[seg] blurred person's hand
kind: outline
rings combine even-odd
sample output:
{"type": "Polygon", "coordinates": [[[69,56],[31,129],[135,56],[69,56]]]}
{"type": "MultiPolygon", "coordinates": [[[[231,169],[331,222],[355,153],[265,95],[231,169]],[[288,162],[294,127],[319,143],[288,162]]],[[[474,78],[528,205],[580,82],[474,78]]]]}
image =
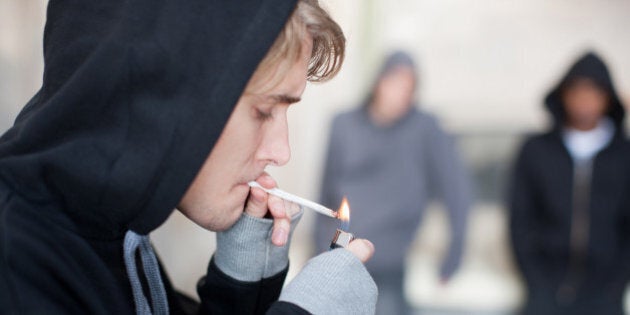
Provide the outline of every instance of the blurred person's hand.
{"type": "Polygon", "coordinates": [[[448,285],[449,284],[450,278],[448,278],[440,277],[439,281],[439,285],[442,287],[444,287],[448,285]]]}
{"type": "Polygon", "coordinates": [[[459,264],[459,260],[450,259],[446,259],[443,263],[440,268],[439,277],[439,282],[441,286],[445,286],[449,284],[454,275],[459,269],[460,265],[459,264]]]}

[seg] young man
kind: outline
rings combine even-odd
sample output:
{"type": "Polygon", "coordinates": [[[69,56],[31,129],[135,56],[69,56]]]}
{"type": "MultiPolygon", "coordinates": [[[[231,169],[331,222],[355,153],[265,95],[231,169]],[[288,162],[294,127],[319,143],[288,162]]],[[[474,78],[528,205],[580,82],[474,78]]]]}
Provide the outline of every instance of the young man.
{"type": "Polygon", "coordinates": [[[373,312],[377,289],[362,263],[370,257],[374,249],[367,240],[356,240],[345,249],[331,250],[311,260],[297,277],[280,293],[288,267],[288,249],[291,233],[302,213],[288,213],[280,200],[246,185],[253,179],[269,189],[277,184],[263,171],[267,165],[284,165],[289,158],[286,112],[290,104],[299,101],[307,80],[318,81],[329,79],[340,69],[345,43],[340,29],[314,0],[284,1],[178,1],[172,0],[104,1],[53,1],[49,3],[44,39],[45,72],[42,87],[21,113],[0,141],[0,314],[151,314],[185,313],[232,314],[286,313],[361,314],[373,312]],[[172,287],[149,242],[148,234],[164,222],[175,207],[200,226],[217,232],[217,250],[198,288],[201,306],[184,300],[172,287]]]}
{"type": "Polygon", "coordinates": [[[510,225],[513,248],[526,284],[528,296],[523,314],[623,314],[623,295],[630,276],[630,151],[623,128],[624,109],[617,95],[605,64],[596,54],[588,53],[579,59],[546,98],[546,105],[554,119],[554,125],[547,133],[532,137],[526,141],[519,155],[513,176],[510,200],[510,225]]]}
{"type": "MultiPolygon", "coordinates": [[[[320,201],[330,206],[338,204],[343,196],[347,196],[353,210],[352,229],[360,235],[364,235],[374,242],[380,252],[366,265],[379,288],[377,314],[410,314],[411,310],[404,296],[403,283],[406,256],[428,202],[433,197],[445,203],[451,225],[451,247],[443,261],[440,277],[446,282],[458,268],[462,254],[468,211],[471,201],[471,191],[467,175],[451,138],[442,129],[434,117],[416,108],[415,93],[418,79],[415,64],[408,54],[396,51],[386,59],[367,100],[356,109],[339,115],[334,120],[330,138],[320,201]]],[[[325,248],[328,238],[338,224],[319,216],[316,235],[319,248],[325,248]]]]}

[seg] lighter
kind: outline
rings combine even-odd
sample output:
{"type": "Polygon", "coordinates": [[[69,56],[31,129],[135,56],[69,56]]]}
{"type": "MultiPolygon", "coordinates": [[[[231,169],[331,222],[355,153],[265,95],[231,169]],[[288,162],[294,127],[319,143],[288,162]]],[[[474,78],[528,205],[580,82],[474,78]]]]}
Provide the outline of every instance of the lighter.
{"type": "Polygon", "coordinates": [[[348,232],[346,232],[340,229],[337,229],[335,234],[331,242],[330,247],[331,250],[337,248],[343,247],[347,247],[350,242],[355,238],[353,234],[348,232]]]}

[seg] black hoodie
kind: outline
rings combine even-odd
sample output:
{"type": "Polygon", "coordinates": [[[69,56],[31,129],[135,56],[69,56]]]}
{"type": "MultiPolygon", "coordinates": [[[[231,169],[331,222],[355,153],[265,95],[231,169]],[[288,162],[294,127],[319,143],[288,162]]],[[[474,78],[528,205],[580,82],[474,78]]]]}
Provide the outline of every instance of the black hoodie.
{"type": "MultiPolygon", "coordinates": [[[[210,152],[251,75],[279,33],[295,6],[295,0],[274,1],[248,0],[238,1],[114,0],[102,1],[50,0],[43,40],[45,67],[42,87],[21,111],[14,125],[0,140],[0,313],[48,313],[125,314],[135,311],[123,260],[123,236],[130,230],[144,236],[163,223],[176,206],[210,152]]],[[[169,283],[165,280],[172,313],[181,311],[169,283]]],[[[277,297],[283,279],[278,280],[268,295],[277,297]]],[[[243,304],[258,303],[255,297],[243,296],[243,304]]]]}
{"type": "Polygon", "coordinates": [[[623,122],[625,115],[625,111],[620,99],[616,92],[609,72],[604,62],[599,56],[592,52],[588,52],[575,62],[561,81],[545,98],[545,105],[554,118],[554,125],[561,128],[564,124],[565,120],[564,108],[562,102],[562,90],[569,84],[576,79],[585,78],[592,80],[595,84],[604,89],[610,97],[609,109],[607,114],[613,121],[620,132],[623,133],[623,122]]]}
{"type": "Polygon", "coordinates": [[[630,277],[630,148],[625,136],[623,123],[625,112],[604,62],[595,53],[587,53],[575,63],[557,86],[553,88],[544,101],[554,120],[553,127],[546,133],[529,138],[523,146],[517,160],[513,176],[509,202],[511,239],[517,262],[526,281],[528,296],[524,310],[524,314],[622,314],[623,294],[630,277]],[[585,213],[588,229],[584,253],[576,255],[573,249],[571,233],[573,216],[576,215],[574,202],[575,198],[574,162],[563,142],[562,134],[566,118],[561,96],[563,88],[577,78],[589,78],[610,95],[609,109],[606,114],[614,123],[615,133],[609,144],[596,154],[592,162],[585,213]]]}

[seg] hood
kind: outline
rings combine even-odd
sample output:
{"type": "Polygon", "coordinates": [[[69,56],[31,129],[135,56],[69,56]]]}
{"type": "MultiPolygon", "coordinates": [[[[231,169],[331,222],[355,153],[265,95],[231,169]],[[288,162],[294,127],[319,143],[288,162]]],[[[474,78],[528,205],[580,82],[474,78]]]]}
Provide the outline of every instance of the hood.
{"type": "MultiPolygon", "coordinates": [[[[362,102],[361,108],[365,115],[368,115],[368,111],[373,101],[376,89],[381,80],[393,70],[398,67],[405,67],[411,69],[417,86],[418,78],[416,65],[412,57],[407,53],[403,51],[394,51],[386,57],[377,74],[371,86],[371,88],[366,98],[362,102]]],[[[415,110],[413,110],[416,106],[415,101],[412,97],[412,104],[410,109],[398,122],[407,117],[415,110]]]]}
{"type": "Polygon", "coordinates": [[[219,1],[191,0],[80,1],[50,0],[48,7],[44,38],[44,56],[45,66],[42,87],[23,109],[13,125],[0,139],[0,181],[33,206],[45,204],[68,216],[80,233],[98,237],[121,237],[128,229],[145,235],[164,222],[179,202],[217,140],[247,82],[283,27],[295,6],[295,0],[272,1],[268,0],[219,1]]]}
{"type": "Polygon", "coordinates": [[[415,63],[412,57],[407,53],[403,51],[394,51],[388,55],[385,59],[378,72],[376,77],[373,82],[367,98],[364,102],[364,108],[366,108],[370,105],[373,98],[375,90],[381,80],[391,71],[395,68],[401,66],[406,67],[411,69],[414,74],[414,80],[418,81],[417,71],[415,63]]]}
{"type": "MultiPolygon", "coordinates": [[[[395,68],[400,66],[405,67],[411,69],[414,74],[416,81],[417,79],[417,72],[416,65],[412,57],[408,53],[401,51],[396,51],[388,55],[380,69],[375,81],[377,83],[386,75],[395,68]]],[[[374,89],[376,85],[375,83],[374,87],[374,89]]]]}
{"type": "Polygon", "coordinates": [[[545,99],[545,103],[546,107],[553,116],[556,127],[562,126],[565,119],[565,113],[562,101],[562,91],[565,86],[572,81],[579,78],[587,78],[592,80],[610,95],[610,107],[607,115],[614,121],[617,130],[621,130],[625,114],[623,105],[615,89],[607,67],[602,58],[593,52],[587,52],[576,61],[561,80],[548,94],[545,99]]]}

